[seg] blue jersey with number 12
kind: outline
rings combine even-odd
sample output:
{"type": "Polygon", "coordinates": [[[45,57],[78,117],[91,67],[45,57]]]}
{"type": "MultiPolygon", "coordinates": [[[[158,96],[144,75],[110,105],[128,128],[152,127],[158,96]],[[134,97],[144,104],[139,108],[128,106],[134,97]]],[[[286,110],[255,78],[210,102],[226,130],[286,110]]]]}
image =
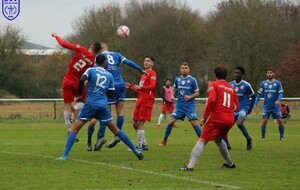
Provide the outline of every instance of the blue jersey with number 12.
{"type": "Polygon", "coordinates": [[[92,67],[85,71],[84,75],[86,75],[88,79],[87,94],[87,98],[86,103],[104,107],[107,106],[107,91],[110,90],[114,90],[114,80],[112,74],[104,69],[105,68],[97,67],[92,67]]]}

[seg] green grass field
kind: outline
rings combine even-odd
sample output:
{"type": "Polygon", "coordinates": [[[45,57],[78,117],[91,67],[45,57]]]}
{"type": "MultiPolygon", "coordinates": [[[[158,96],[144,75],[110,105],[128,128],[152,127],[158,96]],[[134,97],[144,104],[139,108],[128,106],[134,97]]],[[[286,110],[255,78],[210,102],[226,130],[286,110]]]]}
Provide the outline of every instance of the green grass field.
{"type": "MultiPolygon", "coordinates": [[[[156,117],[151,123],[147,123],[146,136],[149,146],[149,151],[144,151],[145,160],[138,160],[132,152],[127,151],[127,147],[121,143],[111,150],[105,147],[99,152],[86,152],[87,125],[79,133],[80,142],[75,144],[69,156],[69,161],[63,162],[54,160],[63,153],[66,139],[66,130],[62,120],[56,121],[0,121],[0,189],[126,189],[261,189],[300,189],[300,147],[300,130],[299,121],[290,121],[286,126],[286,141],[280,141],[276,124],[271,119],[267,128],[267,141],[260,141],[260,121],[250,120],[245,122],[254,142],[252,151],[246,151],[246,142],[242,134],[236,126],[231,130],[229,135],[232,147],[230,154],[238,168],[234,169],[220,169],[224,161],[214,143],[209,143],[204,150],[196,165],[194,172],[179,172],[179,168],[188,162],[190,152],[197,140],[195,133],[188,122],[178,122],[179,128],[174,128],[166,147],[159,147],[158,145],[162,138],[167,120],[164,120],[161,128],[156,128],[156,117]]],[[[131,126],[131,120],[127,119],[123,129],[136,144],[136,136],[131,126]]],[[[107,130],[106,137],[108,141],[114,136],[107,130]]],[[[96,138],[95,133],[93,140],[96,138]]]]}

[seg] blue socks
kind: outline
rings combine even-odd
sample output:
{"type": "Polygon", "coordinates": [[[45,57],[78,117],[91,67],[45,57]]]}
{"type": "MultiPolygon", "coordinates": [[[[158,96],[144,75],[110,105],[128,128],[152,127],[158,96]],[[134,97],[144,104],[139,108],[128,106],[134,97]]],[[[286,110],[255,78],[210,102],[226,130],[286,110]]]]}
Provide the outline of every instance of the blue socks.
{"type": "Polygon", "coordinates": [[[88,143],[91,143],[92,141],[92,136],[94,132],[94,126],[89,125],[88,128],[88,143]]]}
{"type": "MultiPolygon", "coordinates": [[[[97,140],[103,137],[104,137],[106,129],[106,123],[102,122],[100,122],[99,126],[98,135],[97,133],[98,138],[97,140]]],[[[119,129],[122,130],[123,125],[124,121],[124,116],[117,116],[117,120],[116,123],[119,129]]]]}
{"type": "Polygon", "coordinates": [[[133,152],[136,148],[133,144],[131,140],[129,138],[124,131],[120,130],[116,135],[129,147],[133,152]]]}
{"type": "MultiPolygon", "coordinates": [[[[281,138],[285,137],[284,136],[284,126],[279,126],[278,129],[279,129],[280,137],[281,138]]],[[[266,126],[261,126],[262,138],[265,138],[266,128],[266,126]]]]}
{"type": "Polygon", "coordinates": [[[99,126],[98,135],[97,134],[98,138],[97,140],[103,137],[104,137],[106,129],[106,123],[102,122],[99,122],[99,126]]]}
{"type": "Polygon", "coordinates": [[[122,128],[124,121],[124,115],[122,116],[117,116],[117,120],[116,123],[119,129],[122,130],[122,128]]]}
{"type": "Polygon", "coordinates": [[[247,127],[242,127],[244,128],[239,128],[245,137],[246,139],[250,139],[250,136],[246,128],[247,127]]]}
{"type": "Polygon", "coordinates": [[[76,137],[77,134],[75,132],[71,131],[68,137],[66,142],[65,149],[63,156],[68,156],[69,153],[75,141],[76,137]]]}
{"type": "Polygon", "coordinates": [[[261,126],[261,131],[263,140],[265,138],[266,128],[266,126],[261,126]]]}
{"type": "Polygon", "coordinates": [[[200,138],[201,134],[202,133],[200,128],[199,125],[195,125],[197,126],[193,126],[194,130],[199,138],[200,138]]]}
{"type": "Polygon", "coordinates": [[[168,124],[166,128],[166,130],[164,136],[164,140],[167,141],[168,137],[170,134],[172,130],[173,125],[169,124],[168,124]]]}
{"type": "Polygon", "coordinates": [[[285,137],[284,136],[284,126],[279,126],[280,139],[281,138],[285,137]]]}
{"type": "MultiPolygon", "coordinates": [[[[168,138],[171,133],[173,126],[174,125],[168,124],[166,127],[165,136],[164,134],[164,139],[166,142],[168,138]]],[[[199,126],[200,125],[195,125],[197,126],[193,126],[194,130],[199,138],[201,135],[201,130],[199,126]]]]}

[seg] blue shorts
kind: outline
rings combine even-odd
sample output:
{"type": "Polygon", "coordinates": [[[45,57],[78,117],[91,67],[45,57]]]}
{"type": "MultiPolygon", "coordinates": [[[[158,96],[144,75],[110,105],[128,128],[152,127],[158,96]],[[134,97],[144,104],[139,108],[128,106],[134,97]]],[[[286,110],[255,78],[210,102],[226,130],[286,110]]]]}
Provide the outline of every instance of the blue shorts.
{"type": "Polygon", "coordinates": [[[184,120],[185,117],[188,117],[189,119],[189,121],[194,120],[198,120],[198,116],[196,110],[197,109],[193,106],[180,106],[180,107],[179,109],[177,105],[176,106],[174,110],[171,115],[171,117],[177,119],[184,120]]]}
{"type": "Polygon", "coordinates": [[[112,97],[108,97],[108,104],[110,105],[115,104],[120,101],[125,101],[126,89],[125,85],[123,84],[119,85],[115,85],[115,90],[114,97],[110,98],[112,97]]]}
{"type": "Polygon", "coordinates": [[[266,118],[270,119],[271,114],[273,116],[271,117],[275,119],[279,118],[282,118],[282,114],[281,111],[280,106],[278,106],[271,108],[264,106],[262,116],[262,118],[266,118]]]}
{"type": "Polygon", "coordinates": [[[78,119],[85,121],[92,120],[90,119],[95,118],[99,121],[104,122],[109,122],[113,121],[113,118],[109,109],[108,106],[102,107],[103,106],[98,106],[89,104],[85,104],[83,108],[79,114],[77,118],[78,119]]]}
{"type": "Polygon", "coordinates": [[[242,117],[240,118],[246,119],[248,114],[248,110],[244,108],[241,108],[239,111],[235,112],[234,111],[235,122],[238,118],[242,117]]]}

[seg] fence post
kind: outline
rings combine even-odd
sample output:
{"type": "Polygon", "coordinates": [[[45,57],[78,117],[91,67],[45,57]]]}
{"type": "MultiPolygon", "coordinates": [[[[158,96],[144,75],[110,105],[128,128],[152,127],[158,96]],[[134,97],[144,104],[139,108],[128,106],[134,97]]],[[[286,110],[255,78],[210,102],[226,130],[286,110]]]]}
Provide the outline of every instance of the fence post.
{"type": "MultiPolygon", "coordinates": [[[[53,83],[53,96],[56,97],[56,80],[54,80],[53,83]]],[[[56,101],[55,100],[53,105],[54,107],[54,120],[56,120],[56,101]]]]}

